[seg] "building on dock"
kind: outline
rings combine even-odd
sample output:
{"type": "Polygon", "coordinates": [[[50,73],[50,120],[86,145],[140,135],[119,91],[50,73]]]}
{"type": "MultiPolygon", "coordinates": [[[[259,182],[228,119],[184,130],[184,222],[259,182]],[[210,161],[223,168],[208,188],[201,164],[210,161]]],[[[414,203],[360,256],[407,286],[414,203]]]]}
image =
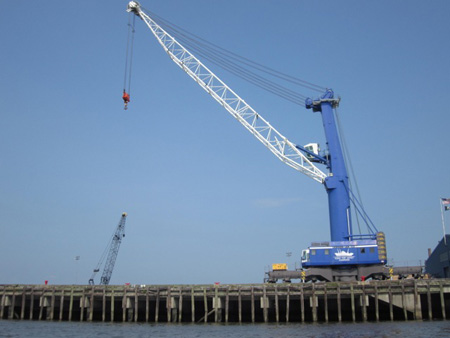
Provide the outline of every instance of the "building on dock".
{"type": "Polygon", "coordinates": [[[284,322],[355,322],[400,320],[445,319],[450,315],[450,279],[440,280],[415,280],[282,284],[222,285],[102,286],[1,285],[0,286],[0,319],[68,321],[137,322],[189,322],[196,323],[219,322],[227,323],[284,322]]]}
{"type": "Polygon", "coordinates": [[[445,235],[435,248],[431,253],[425,263],[425,272],[432,276],[436,278],[450,278],[450,235],[445,235]]]}

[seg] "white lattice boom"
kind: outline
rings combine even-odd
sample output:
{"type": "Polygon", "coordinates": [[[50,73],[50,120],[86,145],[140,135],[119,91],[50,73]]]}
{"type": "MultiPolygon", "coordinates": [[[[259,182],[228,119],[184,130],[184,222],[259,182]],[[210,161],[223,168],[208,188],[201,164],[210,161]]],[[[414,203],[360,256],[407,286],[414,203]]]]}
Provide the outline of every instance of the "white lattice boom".
{"type": "Polygon", "coordinates": [[[147,25],[171,59],[193,79],[232,115],[263,144],[283,162],[295,169],[305,174],[318,182],[322,183],[327,175],[319,169],[300,151],[296,147],[293,143],[288,140],[255,111],[241,98],[224,83],[202,63],[179,43],[144,12],[137,1],[131,1],[128,6],[128,11],[133,12],[141,18],[147,25]]]}

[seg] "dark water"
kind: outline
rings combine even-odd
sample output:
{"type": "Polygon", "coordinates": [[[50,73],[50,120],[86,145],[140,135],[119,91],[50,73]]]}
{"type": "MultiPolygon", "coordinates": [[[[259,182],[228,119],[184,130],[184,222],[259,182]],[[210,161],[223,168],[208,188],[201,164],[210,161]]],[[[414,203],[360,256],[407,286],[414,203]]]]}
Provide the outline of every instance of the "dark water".
{"type": "Polygon", "coordinates": [[[185,337],[189,338],[200,337],[234,337],[246,337],[255,338],[278,337],[282,338],[299,337],[428,337],[450,337],[450,321],[429,321],[425,322],[415,321],[405,322],[330,324],[208,324],[195,325],[191,324],[165,324],[105,323],[89,323],[30,321],[20,321],[2,320],[0,324],[0,337],[33,337],[37,338],[60,337],[109,337],[113,338],[126,337],[185,337]]]}

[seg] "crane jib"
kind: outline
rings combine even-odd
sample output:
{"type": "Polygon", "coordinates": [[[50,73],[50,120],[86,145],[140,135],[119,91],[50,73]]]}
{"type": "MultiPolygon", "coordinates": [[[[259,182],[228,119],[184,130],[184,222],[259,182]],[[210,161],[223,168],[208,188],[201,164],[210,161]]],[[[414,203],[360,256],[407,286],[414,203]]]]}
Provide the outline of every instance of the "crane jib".
{"type": "Polygon", "coordinates": [[[296,145],[280,133],[261,116],[210,70],[143,11],[139,3],[135,1],[131,1],[128,5],[127,12],[132,12],[139,16],[147,25],[160,44],[173,61],[182,69],[220,104],[262,143],[283,162],[294,169],[303,173],[318,182],[323,183],[327,175],[314,165],[313,161],[303,151],[298,149],[296,145]]]}

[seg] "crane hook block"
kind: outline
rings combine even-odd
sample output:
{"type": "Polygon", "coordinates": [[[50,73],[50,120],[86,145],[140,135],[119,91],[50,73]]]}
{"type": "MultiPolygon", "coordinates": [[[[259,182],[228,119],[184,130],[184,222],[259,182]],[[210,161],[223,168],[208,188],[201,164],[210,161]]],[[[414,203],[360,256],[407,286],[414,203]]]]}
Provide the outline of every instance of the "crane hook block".
{"type": "Polygon", "coordinates": [[[124,110],[127,110],[128,106],[127,108],[129,101],[130,103],[130,96],[124,89],[122,98],[124,102],[124,110]]]}

